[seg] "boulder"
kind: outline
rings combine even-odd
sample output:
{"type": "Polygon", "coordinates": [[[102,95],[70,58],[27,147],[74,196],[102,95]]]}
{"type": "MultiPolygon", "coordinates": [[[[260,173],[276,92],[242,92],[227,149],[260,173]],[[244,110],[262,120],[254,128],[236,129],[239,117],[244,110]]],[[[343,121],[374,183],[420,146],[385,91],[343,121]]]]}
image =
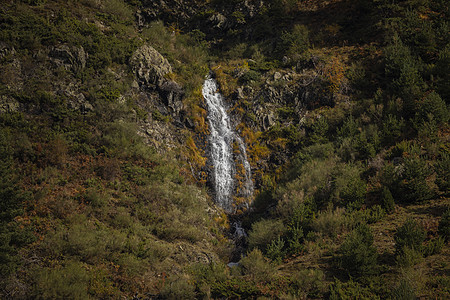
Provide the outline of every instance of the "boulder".
{"type": "Polygon", "coordinates": [[[8,113],[15,112],[19,111],[19,102],[13,98],[9,97],[5,95],[1,95],[3,96],[0,96],[0,113],[8,113]]]}
{"type": "Polygon", "coordinates": [[[159,87],[166,81],[165,75],[172,72],[172,68],[168,60],[152,47],[147,45],[139,47],[132,56],[130,62],[132,69],[135,74],[141,85],[151,85],[159,87]]]}
{"type": "Polygon", "coordinates": [[[212,24],[212,26],[215,28],[221,29],[225,28],[225,26],[227,19],[225,16],[219,13],[217,13],[213,15],[207,20],[212,24]]]}
{"type": "Polygon", "coordinates": [[[56,64],[59,68],[61,65],[64,69],[76,71],[81,70],[86,67],[86,62],[88,55],[85,51],[83,47],[70,47],[66,45],[62,45],[57,47],[53,47],[50,51],[49,55],[52,62],[56,64]]]}
{"type": "Polygon", "coordinates": [[[280,72],[275,72],[273,76],[273,79],[276,81],[282,78],[282,76],[280,72]]]}
{"type": "Polygon", "coordinates": [[[241,88],[243,87],[238,87],[235,92],[235,98],[239,100],[242,99],[244,99],[245,98],[243,89],[241,88]]]}

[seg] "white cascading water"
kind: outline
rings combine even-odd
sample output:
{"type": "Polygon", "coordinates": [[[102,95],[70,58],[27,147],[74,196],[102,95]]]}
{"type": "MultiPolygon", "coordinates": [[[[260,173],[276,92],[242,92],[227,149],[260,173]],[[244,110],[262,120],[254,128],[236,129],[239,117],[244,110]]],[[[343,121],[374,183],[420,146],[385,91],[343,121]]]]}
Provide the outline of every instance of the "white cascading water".
{"type": "Polygon", "coordinates": [[[253,192],[253,183],[251,177],[251,172],[250,165],[247,160],[245,147],[241,138],[232,130],[231,121],[227,113],[224,103],[224,98],[218,91],[218,86],[216,81],[209,75],[205,81],[202,89],[202,93],[207,105],[207,118],[209,122],[210,132],[209,140],[210,148],[210,158],[212,162],[212,174],[215,193],[215,200],[227,213],[233,213],[235,209],[233,205],[234,179],[234,175],[236,171],[232,145],[235,140],[239,144],[240,155],[237,159],[241,161],[245,170],[245,180],[242,190],[238,193],[244,197],[250,197],[253,192]]]}

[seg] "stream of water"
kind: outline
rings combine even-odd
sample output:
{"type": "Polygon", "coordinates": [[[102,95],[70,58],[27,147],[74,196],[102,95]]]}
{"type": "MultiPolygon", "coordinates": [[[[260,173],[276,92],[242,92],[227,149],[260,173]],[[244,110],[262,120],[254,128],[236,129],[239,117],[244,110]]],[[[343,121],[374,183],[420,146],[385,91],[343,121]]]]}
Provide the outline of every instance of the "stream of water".
{"type": "MultiPolygon", "coordinates": [[[[209,157],[212,167],[212,180],[214,188],[215,202],[220,206],[228,213],[234,213],[236,210],[236,206],[233,202],[233,196],[248,198],[252,196],[253,192],[253,184],[250,165],[247,159],[246,148],[242,140],[237,133],[233,130],[232,123],[226,109],[225,100],[223,96],[218,92],[218,85],[214,78],[209,75],[205,80],[202,91],[205,100],[207,105],[207,118],[209,122],[210,135],[208,140],[209,142],[209,157]],[[244,169],[240,171],[242,178],[239,183],[240,187],[236,193],[236,181],[235,176],[237,171],[236,164],[242,165],[244,169]],[[232,145],[237,145],[238,151],[234,150],[232,145]]],[[[248,206],[248,201],[243,204],[248,206]]]]}

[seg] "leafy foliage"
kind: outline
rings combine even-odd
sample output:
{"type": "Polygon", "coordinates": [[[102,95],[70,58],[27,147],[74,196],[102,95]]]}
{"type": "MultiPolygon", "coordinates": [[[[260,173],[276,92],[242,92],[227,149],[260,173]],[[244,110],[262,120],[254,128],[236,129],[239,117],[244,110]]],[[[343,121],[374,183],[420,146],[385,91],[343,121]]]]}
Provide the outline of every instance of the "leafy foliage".
{"type": "Polygon", "coordinates": [[[396,243],[395,246],[397,253],[401,253],[405,251],[405,247],[410,249],[420,251],[422,250],[422,244],[425,238],[425,232],[421,226],[415,221],[409,218],[400,228],[398,228],[394,237],[396,243]]]}
{"type": "Polygon", "coordinates": [[[339,259],[339,265],[351,274],[354,275],[367,275],[376,272],[375,267],[377,263],[377,254],[376,249],[373,245],[373,236],[370,229],[367,225],[360,225],[348,236],[340,248],[341,257],[339,259]]]}

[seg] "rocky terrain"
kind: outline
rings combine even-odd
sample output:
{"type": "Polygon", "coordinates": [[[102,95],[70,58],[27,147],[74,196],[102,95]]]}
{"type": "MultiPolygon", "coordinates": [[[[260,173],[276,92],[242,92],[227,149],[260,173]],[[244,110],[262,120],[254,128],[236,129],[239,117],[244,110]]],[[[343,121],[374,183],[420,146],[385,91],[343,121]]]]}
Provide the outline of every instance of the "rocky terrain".
{"type": "Polygon", "coordinates": [[[166,299],[236,299],[240,298],[309,299],[444,299],[449,297],[449,135],[449,12],[445,1],[393,1],[197,0],[91,0],[69,1],[47,0],[8,0],[0,8],[0,297],[7,299],[166,299]],[[208,73],[216,79],[224,97],[234,131],[242,138],[252,175],[254,194],[249,197],[243,187],[246,174],[242,150],[236,141],[231,145],[235,162],[233,200],[235,208],[227,211],[215,203],[207,112],[202,86],[208,73]]]}

